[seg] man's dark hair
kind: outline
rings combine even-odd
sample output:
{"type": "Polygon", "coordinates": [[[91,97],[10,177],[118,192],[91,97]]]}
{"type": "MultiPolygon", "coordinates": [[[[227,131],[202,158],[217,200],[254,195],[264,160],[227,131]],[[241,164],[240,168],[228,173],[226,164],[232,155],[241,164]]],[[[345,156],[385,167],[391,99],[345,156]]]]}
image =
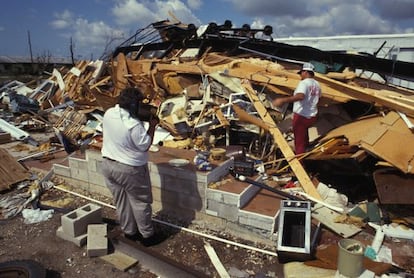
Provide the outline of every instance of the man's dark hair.
{"type": "Polygon", "coordinates": [[[140,104],[144,99],[144,96],[141,91],[137,88],[126,88],[121,91],[118,99],[118,103],[120,107],[128,111],[129,111],[130,115],[133,117],[137,118],[140,104]]]}

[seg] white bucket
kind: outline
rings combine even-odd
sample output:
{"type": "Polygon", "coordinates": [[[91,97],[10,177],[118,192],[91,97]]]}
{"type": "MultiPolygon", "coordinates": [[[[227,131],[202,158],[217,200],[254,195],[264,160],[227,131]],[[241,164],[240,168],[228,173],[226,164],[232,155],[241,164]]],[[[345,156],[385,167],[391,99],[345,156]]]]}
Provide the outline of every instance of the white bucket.
{"type": "Polygon", "coordinates": [[[341,239],[338,243],[339,250],[338,251],[338,258],[337,265],[339,273],[340,274],[347,277],[356,277],[360,276],[363,271],[363,267],[364,247],[360,241],[352,239],[341,239]]]}

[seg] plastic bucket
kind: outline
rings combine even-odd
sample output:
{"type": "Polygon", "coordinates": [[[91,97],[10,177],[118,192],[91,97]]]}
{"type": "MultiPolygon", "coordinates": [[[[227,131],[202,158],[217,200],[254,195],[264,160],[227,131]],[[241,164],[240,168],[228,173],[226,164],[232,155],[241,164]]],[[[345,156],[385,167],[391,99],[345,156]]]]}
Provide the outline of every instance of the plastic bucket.
{"type": "Polygon", "coordinates": [[[356,277],[360,276],[363,271],[363,267],[364,247],[360,241],[352,239],[341,239],[338,243],[339,248],[338,253],[338,258],[337,265],[339,274],[348,277],[356,277]]]}

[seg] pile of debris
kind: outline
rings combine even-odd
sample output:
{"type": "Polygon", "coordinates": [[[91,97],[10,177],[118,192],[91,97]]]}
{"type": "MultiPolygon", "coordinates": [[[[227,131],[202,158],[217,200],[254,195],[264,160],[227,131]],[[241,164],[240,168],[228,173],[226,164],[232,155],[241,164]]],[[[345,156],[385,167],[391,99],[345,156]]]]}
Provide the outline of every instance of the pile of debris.
{"type": "MultiPolygon", "coordinates": [[[[87,148],[101,149],[102,137],[102,120],[104,112],[115,104],[120,91],[128,87],[138,87],[145,94],[150,113],[160,118],[160,125],[156,132],[156,144],[171,148],[194,149],[201,155],[225,156],[234,159],[234,170],[252,184],[271,188],[262,182],[271,177],[282,187],[299,186],[308,199],[328,202],[314,183],[327,184],[345,194],[344,207],[349,200],[355,203],[366,198],[362,191],[369,190],[369,198],[383,204],[413,204],[414,164],[414,91],[387,83],[387,77],[413,80],[414,63],[387,60],[364,54],[352,54],[324,51],[304,46],[293,46],[272,41],[269,25],[262,30],[253,30],[247,27],[235,28],[228,22],[221,26],[213,24],[196,29],[194,25],[160,21],[140,30],[116,49],[106,60],[80,61],[70,68],[54,69],[50,76],[36,87],[16,80],[3,84],[0,88],[1,109],[0,143],[18,140],[38,147],[38,152],[30,156],[46,156],[61,146],[68,154],[87,148]],[[311,147],[304,154],[295,155],[292,145],[293,135],[291,129],[292,107],[288,104],[280,108],[271,105],[275,98],[292,94],[301,79],[297,72],[303,62],[311,62],[316,68],[315,78],[322,86],[318,121],[310,130],[311,147]],[[54,136],[47,142],[36,142],[29,132],[41,132],[52,129],[54,136]],[[262,176],[261,182],[244,177],[262,176]],[[269,39],[257,38],[260,32],[269,39]]],[[[8,189],[8,185],[28,178],[28,173],[16,166],[18,175],[6,175],[0,189],[8,189]]],[[[31,195],[21,195],[18,204],[10,213],[19,213],[27,203],[32,201],[31,195]]],[[[3,198],[2,203],[15,203],[15,200],[3,198]]],[[[11,158],[2,153],[3,160],[11,158]]]]}
{"type": "Polygon", "coordinates": [[[228,149],[235,146],[241,146],[246,159],[252,161],[259,172],[270,175],[292,174],[310,195],[319,198],[307,173],[300,162],[304,162],[309,172],[318,173],[320,179],[334,186],[342,186],[337,177],[357,177],[365,183],[375,184],[380,202],[408,204],[413,202],[410,186],[413,182],[414,144],[412,117],[414,117],[413,91],[357,75],[355,69],[372,72],[379,75],[406,78],[413,72],[414,64],[391,61],[370,56],[325,52],[308,47],[291,46],[254,37],[260,32],[271,35],[269,28],[263,30],[237,29],[227,23],[222,26],[212,24],[196,30],[194,26],[161,21],[142,29],[115,50],[108,61],[80,61],[71,68],[54,69],[50,77],[34,89],[14,80],[0,88],[2,103],[8,107],[0,126],[4,140],[8,140],[7,133],[18,140],[30,140],[30,135],[22,130],[38,130],[46,126],[53,127],[60,142],[68,153],[87,147],[100,147],[102,115],[107,108],[113,106],[121,90],[129,86],[138,87],[145,93],[147,100],[159,118],[163,134],[171,135],[155,143],[169,147],[188,148],[205,151],[218,147],[228,149]],[[311,149],[303,155],[295,156],[291,146],[291,108],[288,104],[282,108],[272,107],[272,100],[283,95],[291,95],[300,79],[296,72],[303,61],[310,61],[316,66],[316,78],[322,86],[323,95],[320,104],[319,120],[310,131],[311,149]],[[396,190],[402,190],[408,194],[388,194],[396,190]]]}

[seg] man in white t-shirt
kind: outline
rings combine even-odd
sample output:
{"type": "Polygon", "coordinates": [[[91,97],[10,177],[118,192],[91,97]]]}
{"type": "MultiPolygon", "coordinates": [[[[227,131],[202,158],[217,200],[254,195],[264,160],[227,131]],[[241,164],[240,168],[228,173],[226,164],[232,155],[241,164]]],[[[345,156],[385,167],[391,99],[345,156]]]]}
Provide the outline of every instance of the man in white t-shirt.
{"type": "Polygon", "coordinates": [[[308,128],[314,124],[317,119],[319,98],[321,97],[321,89],[319,83],[314,78],[314,66],[310,63],[304,63],[301,70],[297,73],[301,75],[301,80],[294,92],[292,96],[277,98],[273,101],[273,105],[277,106],[281,106],[287,103],[293,103],[293,117],[292,126],[294,135],[295,151],[296,154],[301,154],[305,152],[309,144],[308,128]]]}
{"type": "Polygon", "coordinates": [[[103,157],[102,168],[102,172],[107,186],[111,192],[115,201],[117,214],[121,228],[127,238],[141,241],[146,246],[157,244],[162,240],[159,235],[155,235],[152,220],[152,203],[153,201],[151,183],[148,167],[148,151],[152,143],[156,127],[159,121],[157,117],[152,117],[149,121],[149,129],[144,128],[143,122],[139,116],[140,105],[144,98],[143,94],[136,88],[128,88],[121,91],[117,104],[106,111],[103,118],[103,144],[101,152],[103,157]]]}

